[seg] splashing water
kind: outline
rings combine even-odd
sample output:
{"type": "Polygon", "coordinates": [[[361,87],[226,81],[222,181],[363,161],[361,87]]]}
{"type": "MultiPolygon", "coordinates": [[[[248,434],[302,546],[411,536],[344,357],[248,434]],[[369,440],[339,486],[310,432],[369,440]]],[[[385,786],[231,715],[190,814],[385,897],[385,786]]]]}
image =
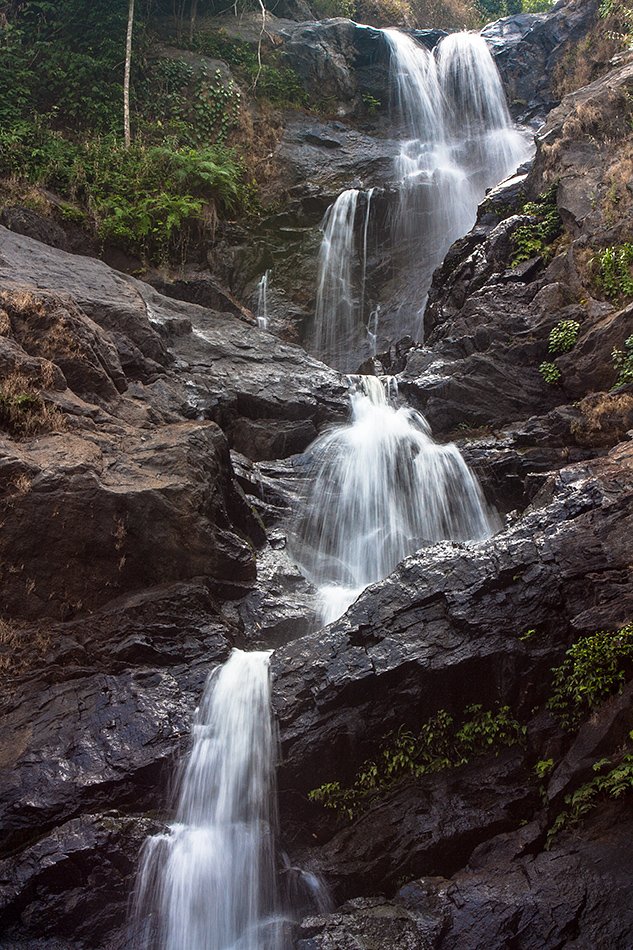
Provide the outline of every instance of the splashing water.
{"type": "Polygon", "coordinates": [[[310,449],[314,475],[309,495],[301,512],[293,545],[294,554],[303,571],[319,589],[321,620],[327,624],[342,614],[366,586],[387,576],[406,555],[428,542],[487,538],[496,529],[496,518],[488,509],[479,485],[456,446],[434,443],[426,419],[415,410],[394,405],[395,380],[364,376],[351,378],[351,421],[322,435],[310,449]]]}
{"type": "Polygon", "coordinates": [[[270,270],[266,270],[260,279],[257,286],[257,293],[256,314],[257,324],[260,329],[268,329],[268,290],[270,270]]]}
{"type": "Polygon", "coordinates": [[[274,842],[276,812],[274,794],[275,738],[270,702],[269,653],[233,651],[227,663],[209,679],[194,723],[192,750],[182,776],[176,820],[167,834],[155,836],[145,843],[135,898],[135,930],[143,935],[135,944],[155,950],[282,950],[281,922],[276,913],[274,842]]]}

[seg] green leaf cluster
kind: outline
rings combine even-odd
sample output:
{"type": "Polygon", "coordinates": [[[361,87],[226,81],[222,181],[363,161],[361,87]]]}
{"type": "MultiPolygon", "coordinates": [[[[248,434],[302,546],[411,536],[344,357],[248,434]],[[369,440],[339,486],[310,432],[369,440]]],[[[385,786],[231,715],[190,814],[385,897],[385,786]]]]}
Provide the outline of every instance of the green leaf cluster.
{"type": "Polygon", "coordinates": [[[553,385],[559,382],[562,378],[562,373],[556,364],[550,361],[543,361],[539,366],[539,371],[544,381],[548,384],[553,385]]]}
{"type": "Polygon", "coordinates": [[[633,752],[626,751],[614,760],[605,757],[593,765],[593,771],[597,774],[587,783],[578,788],[575,792],[565,797],[566,808],[557,816],[547,836],[546,846],[550,847],[555,836],[561,831],[577,824],[596,807],[600,800],[607,798],[616,799],[633,791],[633,752]]]}
{"type": "Polygon", "coordinates": [[[337,781],[324,784],[308,793],[310,800],[316,802],[350,820],[366,810],[374,799],[384,794],[401,781],[420,777],[426,774],[463,765],[473,757],[524,741],[526,728],[512,717],[509,707],[501,706],[496,711],[486,710],[480,705],[471,705],[465,709],[463,722],[459,723],[445,710],[440,710],[415,734],[403,727],[396,733],[385,737],[378,756],[363,763],[350,787],[344,787],[337,781]]]}
{"type": "Polygon", "coordinates": [[[633,383],[633,334],[624,341],[624,349],[616,348],[612,351],[612,358],[615,369],[617,369],[619,373],[615,386],[617,387],[633,383]]]}
{"type": "Polygon", "coordinates": [[[633,276],[631,272],[631,266],[633,262],[633,243],[624,243],[620,245],[608,247],[597,253],[595,260],[598,266],[597,283],[601,291],[611,300],[623,300],[633,297],[633,276]]]}
{"type": "Polygon", "coordinates": [[[565,728],[573,728],[596,706],[614,693],[620,691],[626,681],[633,673],[633,624],[628,624],[615,632],[601,631],[581,638],[567,650],[563,663],[553,670],[553,691],[547,705],[565,728]]]}
{"type": "Polygon", "coordinates": [[[551,331],[549,335],[548,346],[549,352],[554,354],[567,352],[572,349],[576,342],[580,331],[580,323],[574,319],[560,320],[551,331]]]}
{"type": "Polygon", "coordinates": [[[541,195],[533,202],[526,202],[520,212],[533,218],[530,222],[520,226],[516,229],[512,237],[513,247],[513,266],[538,256],[548,260],[553,252],[553,244],[562,232],[563,226],[556,202],[557,186],[553,186],[545,193],[541,195]]]}

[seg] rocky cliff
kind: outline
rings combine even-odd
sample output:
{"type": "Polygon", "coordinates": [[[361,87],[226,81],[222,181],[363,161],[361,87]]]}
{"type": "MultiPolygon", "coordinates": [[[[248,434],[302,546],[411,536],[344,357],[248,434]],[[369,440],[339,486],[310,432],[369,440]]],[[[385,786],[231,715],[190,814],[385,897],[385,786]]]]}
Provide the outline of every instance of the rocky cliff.
{"type": "Polygon", "coordinates": [[[88,256],[77,256],[34,237],[34,225],[0,229],[0,506],[2,733],[0,740],[0,946],[9,948],[130,947],[125,915],[141,842],[169,818],[169,782],[188,745],[191,719],[207,675],[235,646],[273,646],[274,700],[280,728],[280,827],[289,861],[319,871],[331,886],[338,911],[304,919],[296,933],[297,948],[489,948],[628,947],[631,943],[630,782],[586,790],[595,777],[626,766],[632,728],[630,652],[612,684],[572,719],[560,718],[552,674],[576,642],[625,627],[633,615],[630,548],[633,482],[633,388],[612,351],[625,352],[633,321],[625,270],[608,264],[630,237],[632,66],[626,56],[603,76],[557,103],[553,69],[593,23],[595,5],[576,2],[544,15],[515,17],[486,29],[517,115],[535,123],[548,112],[533,165],[487,197],[474,230],[454,245],[432,282],[424,345],[395,339],[370,369],[397,374],[401,397],[425,413],[437,438],[456,439],[507,523],[487,542],[428,544],[362,595],[342,619],[315,631],[314,593],[285,550],[293,506],[308,474],[304,451],[318,433],[347,414],[346,380],[295,345],[312,304],[314,253],[319,218],[336,193],[357,179],[382,189],[380,218],[389,214],[393,145],[382,117],[367,117],[362,94],[388,101],[380,32],[343,21],[275,25],[286,55],[301,76],[345,106],[337,120],[289,112],[277,153],[281,174],[279,210],[250,233],[228,235],[211,274],[153,287],[88,256]],[[513,741],[498,742],[381,789],[350,814],[329,812],[307,794],[328,782],[351,788],[359,771],[392,736],[418,730],[441,713],[459,722],[473,710],[509,710],[513,741]],[[268,334],[240,304],[271,259],[281,275],[268,334]],[[572,345],[552,352],[551,333],[564,322],[574,327],[572,345]],[[218,297],[212,285],[227,285],[237,298],[218,297]],[[592,807],[573,813],[577,793],[592,807]]]}

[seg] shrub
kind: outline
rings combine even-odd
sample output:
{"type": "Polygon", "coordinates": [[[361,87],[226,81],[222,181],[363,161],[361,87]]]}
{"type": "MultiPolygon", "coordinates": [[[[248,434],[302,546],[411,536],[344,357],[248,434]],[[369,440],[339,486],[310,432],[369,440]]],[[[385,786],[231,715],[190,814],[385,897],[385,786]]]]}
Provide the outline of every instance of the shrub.
{"type": "Polygon", "coordinates": [[[339,782],[327,783],[309,793],[310,800],[317,802],[351,820],[367,808],[373,799],[384,794],[400,781],[462,765],[476,755],[524,742],[525,729],[511,716],[509,706],[498,707],[497,711],[485,710],[480,704],[466,707],[464,722],[458,725],[447,711],[441,710],[421,728],[417,735],[403,728],[396,734],[385,737],[377,760],[368,760],[360,767],[351,786],[345,789],[339,782]]]}
{"type": "Polygon", "coordinates": [[[624,349],[615,348],[612,352],[612,358],[614,367],[620,372],[614,388],[633,383],[633,334],[624,341],[624,349]]]}
{"type": "Polygon", "coordinates": [[[526,202],[521,210],[522,214],[529,215],[532,219],[529,223],[519,226],[515,231],[512,237],[514,255],[513,253],[512,266],[539,256],[547,260],[552,256],[554,242],[563,230],[562,222],[556,202],[557,185],[553,187],[532,202],[526,202]]]}
{"type": "Polygon", "coordinates": [[[628,624],[614,633],[603,631],[581,638],[567,650],[565,659],[561,665],[553,670],[553,692],[547,705],[565,727],[574,727],[593,708],[614,693],[619,691],[633,671],[633,624],[628,624]]]}
{"type": "Polygon", "coordinates": [[[539,367],[539,371],[544,381],[548,384],[553,385],[561,381],[562,375],[560,370],[554,362],[543,361],[539,367]]]}
{"type": "Polygon", "coordinates": [[[554,328],[550,331],[548,343],[549,352],[554,354],[567,352],[572,349],[576,342],[580,331],[580,325],[578,321],[571,319],[559,321],[554,328]]]}
{"type": "Polygon", "coordinates": [[[633,244],[625,243],[621,245],[608,247],[596,255],[595,260],[598,266],[597,285],[610,300],[618,300],[633,297],[633,277],[631,273],[631,266],[633,262],[633,244]]]}

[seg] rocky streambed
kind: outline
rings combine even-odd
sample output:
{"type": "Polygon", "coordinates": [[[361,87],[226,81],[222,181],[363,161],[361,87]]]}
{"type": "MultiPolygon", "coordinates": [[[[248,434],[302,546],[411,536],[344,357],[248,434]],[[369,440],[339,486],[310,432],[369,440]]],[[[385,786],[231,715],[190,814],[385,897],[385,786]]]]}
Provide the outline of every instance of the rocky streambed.
{"type": "MultiPolygon", "coordinates": [[[[318,433],[347,417],[346,380],[297,346],[258,328],[245,307],[212,305],[192,279],[157,290],[90,257],[71,254],[27,234],[0,229],[0,375],[29,400],[22,414],[4,415],[0,435],[2,732],[0,738],[0,946],[9,948],[128,947],[127,909],[141,843],[170,816],[169,784],[190,742],[191,717],[210,669],[226,660],[232,647],[273,647],[274,702],[282,744],[278,776],[282,846],[292,863],[312,868],[328,880],[338,911],[303,919],[296,930],[300,950],[366,948],[623,948],[631,946],[629,796],[598,795],[583,820],[556,824],[570,797],[593,779],[596,762],[621,758],[633,727],[629,666],[618,690],[569,726],[548,705],[554,690],[551,672],[580,638],[623,627],[633,616],[630,540],[633,530],[633,391],[619,379],[611,354],[633,333],[632,306],[601,291],[592,262],[601,249],[628,241],[631,65],[626,61],[557,105],[552,71],[564,53],[588,28],[595,8],[579,2],[542,17],[514,17],[486,29],[517,116],[536,121],[555,105],[538,137],[534,166],[486,198],[474,230],[454,245],[432,282],[423,345],[395,339],[368,369],[397,375],[401,397],[426,415],[437,439],[456,439],[506,523],[487,541],[426,545],[365,592],[338,622],[316,631],[314,591],[292,562],[287,545],[293,509],[308,473],[305,451],[318,433]],[[349,818],[326,810],[307,793],[329,781],[349,786],[389,733],[419,729],[442,711],[458,719],[471,707],[508,708],[522,739],[398,783],[349,818]],[[576,345],[554,359],[561,378],[554,386],[542,379],[550,332],[562,319],[579,323],[576,345]],[[553,213],[558,225],[517,262],[519,243],[553,213]]],[[[288,258],[286,278],[273,299],[271,329],[290,339],[286,311],[300,326],[311,306],[301,262],[308,254],[323,210],[353,173],[376,186],[393,155],[393,143],[360,125],[352,108],[340,121],[290,115],[279,155],[292,171],[284,214],[233,245],[234,294],[247,296],[262,261],[246,265],[254,250],[270,245],[288,258]]],[[[335,20],[325,24],[281,24],[290,57],[307,82],[328,82],[343,102],[361,100],[365,72],[384,82],[371,59],[372,32],[335,20]]]]}

